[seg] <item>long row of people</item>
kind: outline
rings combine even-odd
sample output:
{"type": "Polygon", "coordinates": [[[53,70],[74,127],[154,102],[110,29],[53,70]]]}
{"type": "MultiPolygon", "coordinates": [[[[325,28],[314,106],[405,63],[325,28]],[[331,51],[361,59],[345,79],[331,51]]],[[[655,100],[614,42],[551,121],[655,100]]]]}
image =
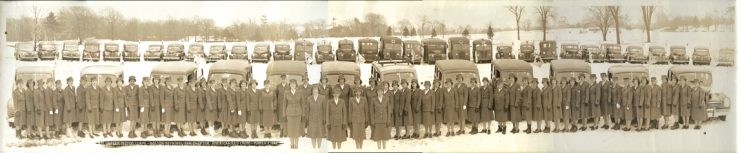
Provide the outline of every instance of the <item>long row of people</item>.
{"type": "Polygon", "coordinates": [[[135,138],[139,132],[142,138],[165,136],[170,139],[175,131],[180,137],[202,135],[218,135],[239,138],[258,138],[258,130],[266,138],[272,138],[273,128],[283,137],[290,137],[290,148],[297,148],[298,137],[310,137],[314,148],[319,148],[323,138],[328,139],[334,148],[340,148],[343,142],[352,137],[359,150],[368,134],[365,129],[370,128],[370,139],[376,141],[379,149],[383,149],[389,139],[426,138],[442,136],[442,130],[446,130],[444,136],[481,133],[492,134],[491,123],[497,123],[496,133],[507,134],[509,124],[513,126],[510,133],[519,133],[521,121],[526,123],[525,133],[573,132],[589,129],[637,130],[689,128],[690,119],[694,121],[695,129],[699,129],[702,121],[707,119],[706,106],[708,91],[697,86],[702,81],[683,78],[670,79],[663,75],[660,86],[655,78],[640,77],[628,78],[608,77],[603,72],[598,83],[596,75],[581,75],[577,77],[549,78],[540,79],[510,76],[491,80],[471,78],[467,84],[461,75],[454,80],[449,79],[419,82],[415,80],[385,81],[371,78],[368,86],[362,86],[361,80],[355,80],[354,85],[347,84],[342,76],[335,85],[330,85],[325,78],[318,84],[309,84],[306,78],[288,81],[284,75],[275,86],[267,80],[263,82],[264,88],[258,89],[255,80],[198,80],[188,81],[178,78],[143,77],[142,85],[137,85],[133,75],[125,85],[123,78],[107,77],[82,77],[79,87],[75,87],[73,78],[68,78],[63,88],[60,80],[17,80],[13,93],[16,137],[29,139],[68,137],[124,137],[123,123],[129,122],[128,137],[135,138]],[[105,79],[100,85],[97,79],[105,79]]]}

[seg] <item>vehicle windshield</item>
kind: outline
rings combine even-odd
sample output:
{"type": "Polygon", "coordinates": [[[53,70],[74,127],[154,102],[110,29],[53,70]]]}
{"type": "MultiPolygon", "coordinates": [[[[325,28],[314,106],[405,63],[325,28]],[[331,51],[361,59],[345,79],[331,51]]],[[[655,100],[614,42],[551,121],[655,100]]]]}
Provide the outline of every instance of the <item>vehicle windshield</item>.
{"type": "Polygon", "coordinates": [[[224,50],[226,48],[223,46],[211,46],[210,48],[210,52],[211,51],[219,52],[224,50]]]}
{"type": "Polygon", "coordinates": [[[696,49],[694,52],[694,54],[699,55],[708,55],[709,51],[710,50],[704,49],[696,49]]]}
{"type": "Polygon", "coordinates": [[[124,48],[125,51],[138,51],[138,46],[136,45],[125,45],[124,48]]]}
{"type": "Polygon", "coordinates": [[[642,53],[642,49],[640,48],[629,48],[627,51],[631,53],[642,53]]]}
{"type": "Polygon", "coordinates": [[[406,79],[404,80],[410,81],[410,79],[416,79],[416,76],[415,78],[414,73],[406,72],[400,72],[398,73],[388,73],[384,74],[381,78],[381,80],[389,82],[395,81],[399,81],[399,83],[401,79],[406,79]]]}
{"type": "Polygon", "coordinates": [[[22,74],[18,74],[16,75],[16,79],[21,79],[25,81],[30,80],[35,80],[33,81],[40,80],[46,80],[53,77],[52,74],[36,73],[26,73],[22,74]]]}
{"type": "Polygon", "coordinates": [[[284,52],[290,51],[290,50],[289,46],[285,45],[276,45],[275,47],[275,51],[279,51],[284,52]]]}
{"type": "Polygon", "coordinates": [[[726,49],[722,49],[724,50],[720,50],[720,54],[726,55],[730,55],[734,54],[734,50],[726,49]]]}
{"type": "Polygon", "coordinates": [[[310,51],[312,50],[312,46],[310,45],[297,45],[295,48],[296,51],[310,51]]]}
{"type": "Polygon", "coordinates": [[[118,50],[118,46],[116,45],[106,45],[105,48],[106,51],[117,51],[118,50]]]}
{"type": "Polygon", "coordinates": [[[203,50],[203,46],[199,45],[191,45],[189,48],[189,52],[202,52],[203,50]]]}
{"type": "MultiPolygon", "coordinates": [[[[555,44],[553,43],[542,43],[540,45],[542,50],[543,49],[550,49],[555,47],[555,44]]],[[[530,46],[533,47],[535,46],[530,46]]]]}
{"type": "Polygon", "coordinates": [[[162,47],[158,45],[154,45],[156,46],[149,46],[148,49],[150,51],[160,51],[162,47]]]}
{"type": "Polygon", "coordinates": [[[470,78],[476,78],[479,76],[475,73],[473,72],[449,72],[444,74],[442,79],[440,80],[446,80],[448,79],[456,81],[457,75],[462,75],[464,82],[469,85],[468,83],[469,83],[470,78]]]}
{"type": "MultiPolygon", "coordinates": [[[[702,80],[703,82],[704,83],[700,86],[707,87],[711,87],[712,83],[712,78],[711,73],[692,72],[689,72],[680,74],[676,75],[680,78],[680,77],[684,77],[689,81],[696,79],[702,80]]],[[[698,82],[697,83],[698,85],[698,82]]]]}
{"type": "Polygon", "coordinates": [[[482,43],[480,44],[476,44],[474,48],[477,50],[491,50],[492,48],[492,46],[488,44],[482,43]]]}
{"type": "Polygon", "coordinates": [[[322,45],[318,46],[318,51],[321,52],[325,52],[323,53],[330,52],[331,52],[331,46],[327,45],[322,45]]]}
{"type": "Polygon", "coordinates": [[[665,53],[665,49],[661,48],[654,48],[650,49],[652,51],[650,52],[661,54],[661,53],[665,53]]]}
{"type": "Polygon", "coordinates": [[[84,50],[87,51],[99,51],[99,45],[97,44],[86,44],[84,50]]]}
{"type": "Polygon", "coordinates": [[[75,44],[65,44],[63,49],[69,51],[77,51],[79,46],[75,44]]]}
{"type": "MultiPolygon", "coordinates": [[[[384,45],[384,49],[391,50],[401,50],[401,44],[397,44],[387,43],[384,45]]],[[[363,43],[363,48],[365,47],[369,47],[366,49],[372,49],[376,47],[373,43],[368,43],[366,46],[366,43],[363,43]]]]}
{"type": "Polygon", "coordinates": [[[519,71],[508,71],[510,72],[498,73],[496,74],[498,78],[499,77],[507,77],[511,75],[513,75],[517,78],[522,78],[526,77],[528,78],[532,78],[533,74],[531,72],[519,71]]]}
{"type": "Polygon", "coordinates": [[[575,45],[565,45],[564,44],[563,49],[568,50],[576,50],[579,48],[575,45]]]}
{"type": "Polygon", "coordinates": [[[497,50],[500,52],[511,52],[511,47],[509,46],[500,46],[496,48],[498,49],[497,50]]]}
{"type": "Polygon", "coordinates": [[[258,46],[257,48],[256,46],[254,51],[256,52],[260,52],[260,53],[264,52],[268,52],[268,50],[267,46],[258,46]]]}
{"type": "Polygon", "coordinates": [[[244,79],[244,77],[242,74],[228,73],[211,73],[208,78],[210,79],[208,80],[215,80],[219,81],[225,78],[229,80],[234,79],[238,81],[240,81],[244,79]]]}
{"type": "Polygon", "coordinates": [[[41,50],[55,50],[56,46],[53,44],[42,44],[41,46],[41,50]]]}
{"type": "MultiPolygon", "coordinates": [[[[329,75],[324,76],[327,78],[329,85],[334,85],[338,83],[338,79],[340,75],[336,74],[333,74],[329,75]]],[[[350,75],[344,74],[346,75],[343,75],[345,79],[345,83],[351,85],[353,85],[354,81],[357,77],[358,76],[350,75]]]]}
{"type": "Polygon", "coordinates": [[[617,53],[621,52],[621,47],[616,45],[611,45],[607,46],[608,51],[611,53],[617,53]]]}
{"type": "Polygon", "coordinates": [[[244,46],[236,46],[238,47],[233,47],[232,52],[242,53],[246,53],[247,51],[246,47],[244,46]]]}
{"type": "Polygon", "coordinates": [[[426,44],[426,48],[429,49],[444,49],[445,46],[442,44],[428,43],[430,44],[426,44]]]}
{"type": "Polygon", "coordinates": [[[340,50],[351,50],[355,47],[351,44],[340,44],[339,47],[340,50]]]}
{"type": "Polygon", "coordinates": [[[681,48],[674,48],[676,49],[671,49],[672,54],[680,55],[684,55],[685,53],[685,49],[681,48]]]}
{"type": "Polygon", "coordinates": [[[456,50],[464,50],[462,51],[466,50],[469,50],[469,45],[467,44],[453,44],[452,47],[456,50]]]}
{"type": "MultiPolygon", "coordinates": [[[[611,76],[612,78],[616,77],[620,79],[628,78],[630,80],[634,79],[632,78],[637,78],[648,77],[648,74],[643,72],[627,72],[623,73],[612,73],[611,76]]],[[[621,83],[620,84],[624,82],[622,81],[617,81],[621,83]]]]}
{"type": "Polygon", "coordinates": [[[534,50],[534,46],[528,45],[524,45],[520,46],[521,50],[534,50]]]}
{"type": "Polygon", "coordinates": [[[181,46],[168,46],[168,52],[181,52],[182,50],[181,46]]]}

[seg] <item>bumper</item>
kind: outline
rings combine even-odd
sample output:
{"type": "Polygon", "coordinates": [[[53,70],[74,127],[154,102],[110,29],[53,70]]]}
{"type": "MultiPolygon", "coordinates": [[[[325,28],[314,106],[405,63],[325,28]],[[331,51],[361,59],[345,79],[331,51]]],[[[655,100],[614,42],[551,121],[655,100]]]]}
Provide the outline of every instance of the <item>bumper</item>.
{"type": "Polygon", "coordinates": [[[183,60],[183,55],[178,53],[176,54],[166,54],[163,56],[163,60],[168,61],[178,61],[183,60]]]}
{"type": "Polygon", "coordinates": [[[254,54],[252,57],[252,61],[255,62],[262,62],[266,63],[268,62],[270,58],[270,54],[263,53],[265,54],[254,54]]]}
{"type": "Polygon", "coordinates": [[[52,60],[57,58],[58,57],[58,53],[55,51],[41,51],[40,53],[40,57],[38,57],[42,60],[52,60]]]}
{"type": "Polygon", "coordinates": [[[718,60],[717,66],[734,66],[734,60],[730,59],[722,59],[718,60]]]}
{"type": "Polygon", "coordinates": [[[707,58],[694,58],[693,60],[693,64],[695,65],[699,64],[697,65],[709,65],[711,63],[711,59],[707,58]]]}
{"type": "Polygon", "coordinates": [[[292,55],[288,54],[275,54],[274,59],[275,60],[292,60],[292,55]]]}
{"type": "Polygon", "coordinates": [[[467,53],[462,53],[456,52],[458,53],[449,53],[449,59],[454,59],[469,60],[471,59],[470,55],[467,53]]]}
{"type": "MultiPolygon", "coordinates": [[[[384,53],[382,57],[382,60],[401,60],[404,58],[402,57],[400,52],[395,52],[391,53],[384,53]]],[[[362,56],[367,60],[366,54],[362,56]]]]}
{"type": "Polygon", "coordinates": [[[16,55],[16,59],[19,60],[23,60],[34,61],[38,59],[38,54],[35,52],[22,52],[17,54],[16,55]]]}
{"type": "Polygon", "coordinates": [[[558,59],[557,55],[556,57],[555,54],[543,54],[542,56],[541,54],[541,59],[545,62],[547,62],[558,59]]]}
{"type": "Polygon", "coordinates": [[[62,52],[62,59],[65,60],[80,60],[80,53],[78,52],[62,52]]]}
{"type": "Polygon", "coordinates": [[[248,55],[246,54],[232,54],[230,58],[231,59],[235,59],[248,60],[248,55]]]}
{"type": "Polygon", "coordinates": [[[667,57],[663,56],[651,56],[650,58],[652,59],[655,64],[665,64],[669,63],[669,59],[667,57]]]}
{"type": "Polygon", "coordinates": [[[730,115],[730,108],[708,108],[707,111],[707,117],[712,118],[717,118],[721,116],[728,116],[729,113],[730,115]]]}
{"type": "Polygon", "coordinates": [[[535,58],[534,57],[533,53],[521,53],[518,57],[518,59],[528,62],[533,62],[535,58]]]}
{"type": "Polygon", "coordinates": [[[614,63],[624,63],[626,60],[624,56],[620,55],[609,55],[608,60],[609,62],[614,63]]]}
{"type": "Polygon", "coordinates": [[[429,64],[433,64],[437,61],[435,60],[444,60],[447,58],[442,54],[428,54],[427,57],[426,63],[429,64]]]}
{"type": "Polygon", "coordinates": [[[492,61],[492,56],[490,54],[484,53],[477,53],[475,57],[476,57],[476,62],[488,62],[492,61]]]}
{"type": "Polygon", "coordinates": [[[647,63],[647,58],[644,56],[633,56],[629,58],[628,62],[633,63],[647,63]]]}
{"type": "Polygon", "coordinates": [[[514,56],[510,54],[496,54],[496,59],[514,59],[514,56]]]}
{"type": "Polygon", "coordinates": [[[225,60],[226,58],[227,57],[223,54],[212,54],[207,56],[207,61],[209,62],[213,62],[219,60],[225,60]]]}
{"type": "Polygon", "coordinates": [[[144,60],[150,61],[155,60],[161,60],[162,58],[161,54],[158,54],[154,53],[156,54],[149,53],[145,53],[144,56],[144,60]]]}
{"type": "Polygon", "coordinates": [[[315,57],[317,63],[322,63],[326,61],[334,61],[334,57],[333,54],[316,54],[315,57]]]}
{"type": "Polygon", "coordinates": [[[94,61],[99,61],[100,59],[100,54],[98,53],[83,53],[83,58],[81,59],[85,60],[94,61]]]}
{"type": "Polygon", "coordinates": [[[356,53],[346,53],[339,52],[335,53],[337,54],[337,60],[340,61],[348,61],[355,62],[357,58],[356,57],[356,53]]]}
{"type": "Polygon", "coordinates": [[[190,54],[186,55],[185,59],[189,61],[193,61],[195,58],[204,57],[205,57],[205,55],[201,53],[192,53],[194,54],[190,54]]]}
{"type": "Polygon", "coordinates": [[[672,60],[671,58],[671,63],[676,64],[688,64],[689,62],[688,58],[673,58],[672,60]]]}
{"type": "Polygon", "coordinates": [[[129,52],[124,54],[126,55],[123,58],[124,61],[139,61],[140,59],[138,52],[129,52]]]}
{"type": "Polygon", "coordinates": [[[104,58],[105,61],[120,61],[121,57],[120,53],[105,53],[104,58]]]}

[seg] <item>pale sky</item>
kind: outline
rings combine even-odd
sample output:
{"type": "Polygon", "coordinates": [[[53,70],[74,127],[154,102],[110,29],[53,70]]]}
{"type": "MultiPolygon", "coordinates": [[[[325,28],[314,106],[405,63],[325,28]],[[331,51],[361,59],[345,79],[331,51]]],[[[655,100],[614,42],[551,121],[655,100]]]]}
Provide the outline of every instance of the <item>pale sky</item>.
{"type": "MultiPolygon", "coordinates": [[[[623,6],[623,11],[628,15],[632,22],[640,21],[640,5],[649,4],[659,5],[659,9],[670,15],[686,15],[697,14],[702,16],[707,12],[715,9],[724,10],[726,6],[736,5],[734,0],[521,0],[517,1],[509,0],[475,0],[457,1],[427,0],[425,1],[403,1],[399,2],[381,1],[287,1],[280,2],[266,1],[185,1],[181,2],[165,1],[132,1],[128,2],[120,1],[65,1],[37,2],[19,1],[3,2],[3,8],[2,13],[9,17],[30,16],[32,6],[36,5],[46,11],[57,11],[63,7],[79,5],[87,6],[98,12],[108,7],[116,9],[128,18],[133,17],[145,20],[165,19],[169,17],[178,18],[190,18],[196,16],[213,18],[217,26],[223,27],[237,21],[256,20],[262,15],[266,15],[270,21],[284,21],[298,24],[319,19],[329,22],[331,18],[336,18],[340,21],[357,17],[362,20],[365,13],[377,13],[385,16],[387,23],[395,25],[402,19],[407,18],[414,24],[418,24],[418,18],[423,14],[433,20],[443,20],[451,28],[459,26],[470,25],[475,27],[485,26],[491,23],[496,27],[514,27],[513,17],[510,12],[503,7],[507,5],[517,5],[534,6],[544,4],[552,4],[559,16],[565,16],[568,21],[573,23],[581,20],[585,15],[585,5],[601,5],[618,4],[623,6]]],[[[534,7],[526,7],[523,19],[535,21],[536,17],[534,7]]]]}

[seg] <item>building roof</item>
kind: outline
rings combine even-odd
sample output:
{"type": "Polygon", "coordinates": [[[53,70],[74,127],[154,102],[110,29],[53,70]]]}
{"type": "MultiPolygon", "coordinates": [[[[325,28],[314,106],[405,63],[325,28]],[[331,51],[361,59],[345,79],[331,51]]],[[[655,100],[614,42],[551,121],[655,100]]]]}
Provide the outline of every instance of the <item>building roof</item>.
{"type": "Polygon", "coordinates": [[[267,76],[276,75],[296,75],[303,76],[307,75],[307,65],[303,62],[305,61],[273,61],[269,63],[268,63],[266,71],[267,75],[267,76]]]}
{"type": "Polygon", "coordinates": [[[170,74],[174,75],[187,74],[192,72],[197,68],[195,63],[191,62],[181,61],[175,61],[171,62],[165,62],[161,63],[153,68],[151,73],[154,74],[170,74]]]}

